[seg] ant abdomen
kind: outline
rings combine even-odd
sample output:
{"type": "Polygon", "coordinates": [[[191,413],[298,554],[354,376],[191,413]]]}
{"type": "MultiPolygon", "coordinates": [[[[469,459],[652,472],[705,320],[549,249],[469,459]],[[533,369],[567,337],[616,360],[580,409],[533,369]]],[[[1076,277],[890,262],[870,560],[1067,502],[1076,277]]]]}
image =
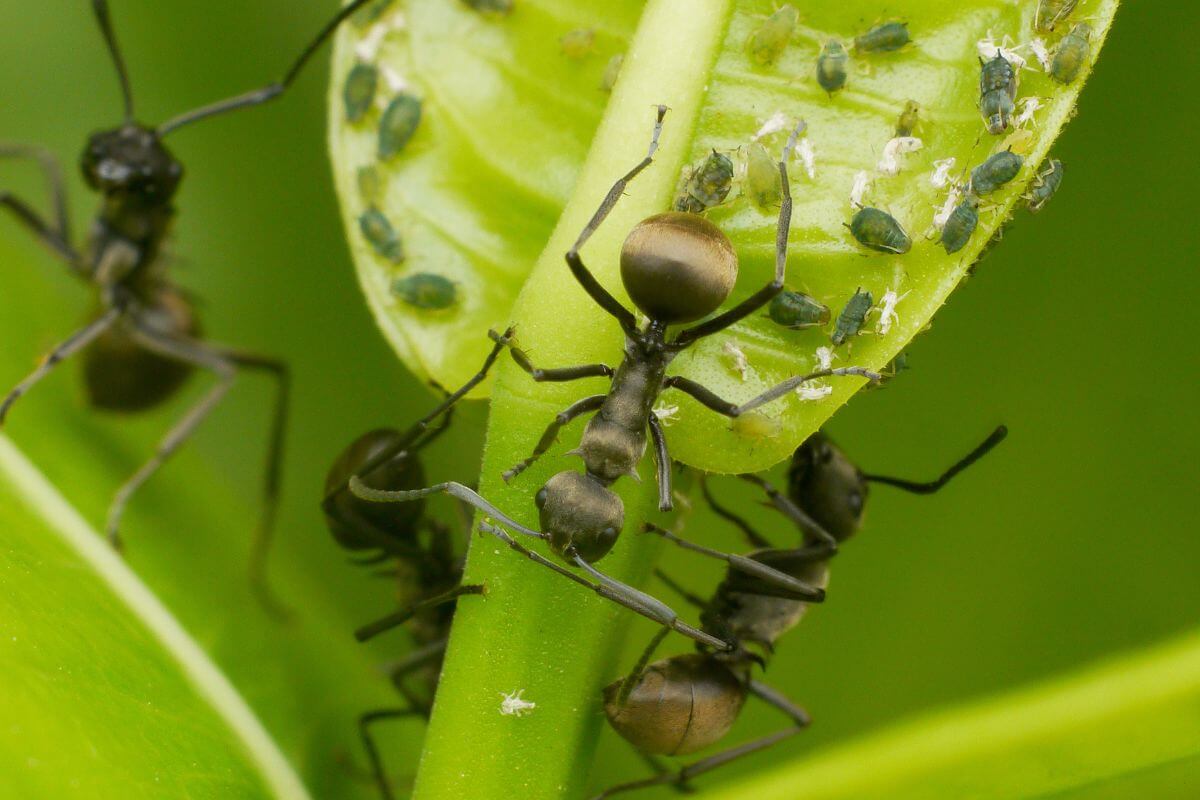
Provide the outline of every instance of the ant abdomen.
{"type": "Polygon", "coordinates": [[[620,695],[624,681],[620,679],[604,688],[604,710],[613,728],[624,738],[644,753],[655,755],[686,755],[708,747],[722,739],[732,727],[745,702],[747,695],[745,680],[724,663],[707,654],[689,653],[657,661],[647,666],[622,703],[620,695]]]}
{"type": "Polygon", "coordinates": [[[349,492],[337,491],[346,485],[352,475],[359,475],[360,480],[370,488],[390,491],[407,490],[424,486],[427,480],[420,460],[403,450],[365,474],[357,472],[375,457],[401,439],[401,433],[394,429],[383,428],[370,431],[356,439],[339,456],[328,471],[325,482],[325,494],[331,498],[324,509],[329,529],[341,547],[351,550],[387,549],[387,542],[410,539],[415,533],[416,524],[424,515],[425,499],[403,504],[380,504],[363,500],[349,492]]]}

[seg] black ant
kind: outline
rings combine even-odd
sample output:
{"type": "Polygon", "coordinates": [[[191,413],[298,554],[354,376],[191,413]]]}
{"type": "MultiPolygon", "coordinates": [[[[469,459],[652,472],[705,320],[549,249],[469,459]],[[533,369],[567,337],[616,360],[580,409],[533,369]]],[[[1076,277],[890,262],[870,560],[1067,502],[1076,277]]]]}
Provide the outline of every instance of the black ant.
{"type": "MultiPolygon", "coordinates": [[[[699,645],[698,652],[678,655],[648,663],[666,631],[657,633],[630,674],[606,687],[603,692],[605,714],[613,728],[643,754],[656,771],[655,776],[610,787],[593,799],[600,800],[622,792],[670,783],[684,789],[691,778],[773,745],[803,730],[810,724],[809,714],[771,687],[750,677],[754,663],[764,667],[778,639],[797,625],[810,605],[804,598],[732,568],[708,601],[684,590],[660,571],[657,576],[701,611],[702,628],[718,637],[739,643],[732,652],[719,652],[699,645]],[[654,757],[686,755],[710,746],[727,736],[746,700],[752,694],[788,716],[793,724],[788,728],[715,754],[672,771],[654,757]]],[[[815,433],[795,451],[788,474],[788,492],[786,498],[758,476],[745,476],[764,489],[775,507],[800,529],[805,543],[796,549],[775,549],[742,518],[715,503],[705,484],[704,494],[716,513],[740,528],[755,549],[748,557],[814,586],[827,586],[828,562],[840,543],[859,530],[869,483],[881,483],[919,494],[932,494],[1002,441],[1008,431],[1002,426],[936,480],[926,483],[863,473],[823,433],[815,433]]],[[[682,541],[671,532],[647,523],[643,530],[677,542],[682,541]]]]}
{"type": "Polygon", "coordinates": [[[393,559],[402,602],[408,605],[358,629],[354,636],[361,642],[404,625],[416,645],[411,653],[388,667],[388,676],[407,704],[403,707],[374,710],[359,716],[359,733],[381,796],[387,800],[394,796],[371,732],[374,723],[415,716],[428,718],[458,596],[483,593],[482,585],[463,584],[463,556],[456,553],[449,527],[424,516],[424,502],[383,505],[362,500],[346,490],[350,476],[356,476],[371,489],[392,491],[419,488],[427,482],[419,453],[446,431],[451,421],[454,405],[486,376],[504,345],[496,343],[477,374],[404,432],[389,428],[369,430],[346,447],[334,462],[326,476],[322,508],[329,530],[341,548],[355,552],[375,551],[356,563],[371,566],[393,559]],[[410,677],[424,682],[424,691],[418,694],[407,684],[410,677]]]}
{"type": "Polygon", "coordinates": [[[124,105],[124,119],[118,127],[91,134],[81,156],[81,169],[88,187],[101,195],[102,202],[83,251],[74,247],[61,171],[54,157],[38,146],[0,145],[0,157],[29,158],[40,163],[50,192],[53,220],[46,220],[27,203],[9,192],[0,192],[0,205],[96,290],[101,309],[96,318],[53,349],[43,362],[0,401],[0,427],[12,405],[60,362],[83,350],[86,393],[91,405],[108,411],[133,412],[158,406],[174,394],[197,367],[211,371],[218,381],[160,441],[155,454],[117,491],[107,514],[106,533],[111,545],[120,550],[119,524],[130,497],[162,466],[228,392],[239,369],[257,370],[275,379],[277,390],[263,490],[262,515],[254,544],[250,570],[253,585],[265,599],[265,557],[276,512],[290,381],[288,366],[280,360],[200,341],[200,326],[189,296],[168,279],[162,247],[175,215],[173,200],[183,175],[183,165],[163,144],[164,137],[199,120],[270,101],[286,91],[317,49],[345,19],[371,0],[355,0],[342,8],[307,45],[279,82],[186,112],[152,128],[136,121],[130,81],[111,23],[107,0],[92,0],[93,10],[119,79],[124,105]]]}
{"type": "MultiPolygon", "coordinates": [[[[624,524],[623,502],[609,487],[621,476],[632,475],[645,452],[647,429],[656,455],[660,510],[672,508],[671,461],[662,428],[651,409],[662,390],[677,387],[717,413],[733,418],[782,397],[807,380],[833,375],[880,377],[860,367],[829,369],[790,378],[741,405],[727,402],[699,383],[665,373],[676,355],[702,338],[719,332],[768,304],[783,289],[792,204],[786,164],[804,123],[799,123],[785,145],[779,164],[782,201],[777,227],[775,272],[771,281],[736,306],[667,339],[667,327],[702,319],[723,304],[736,282],[739,261],[730,241],[720,229],[699,215],[672,211],[645,218],[627,236],[620,255],[622,281],[632,301],[649,319],[639,330],[636,317],[600,284],[583,262],[578,252],[611,211],[632,179],[653,162],[667,108],[659,105],[650,146],[643,160],[614,184],[566,256],[566,262],[577,282],[602,309],[616,318],[625,334],[625,355],[618,368],[596,364],[547,369],[536,368],[508,336],[492,335],[496,343],[508,345],[515,361],[537,381],[568,381],[589,377],[610,378],[609,392],[583,398],[558,414],[538,442],[531,456],[504,474],[510,480],[548,450],[562,427],[582,414],[594,412],[576,452],[583,457],[586,472],[564,471],[552,476],[536,495],[541,532],[517,523],[471,489],[455,481],[408,491],[379,491],[351,478],[351,489],[357,496],[374,501],[413,501],[435,493],[449,493],[519,533],[546,541],[556,556],[590,576],[592,581],[524,547],[502,530],[488,525],[488,530],[519,553],[621,605],[712,648],[727,649],[730,644],[681,621],[672,609],[649,595],[600,572],[592,565],[612,549],[624,524]]],[[[689,545],[691,549],[817,603],[824,597],[823,591],[745,557],[689,545]]]]}

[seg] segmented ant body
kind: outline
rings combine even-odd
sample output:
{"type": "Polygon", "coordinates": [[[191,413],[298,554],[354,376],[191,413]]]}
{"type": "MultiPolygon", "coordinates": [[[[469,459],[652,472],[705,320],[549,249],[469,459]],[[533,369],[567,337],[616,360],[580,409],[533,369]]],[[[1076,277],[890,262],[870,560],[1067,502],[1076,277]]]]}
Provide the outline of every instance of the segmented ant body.
{"type": "MultiPolygon", "coordinates": [[[[543,434],[530,457],[505,473],[506,480],[518,475],[551,447],[562,427],[583,414],[593,413],[576,452],[584,461],[584,473],[567,470],[552,476],[535,496],[542,530],[524,527],[469,488],[453,481],[414,491],[377,491],[352,478],[351,490],[362,498],[378,501],[413,501],[438,492],[456,496],[517,533],[544,540],[559,558],[590,576],[591,580],[522,546],[502,529],[489,525],[488,530],[522,555],[636,612],[717,650],[731,645],[680,620],[674,610],[647,594],[607,576],[592,565],[612,549],[624,524],[624,504],[609,487],[620,477],[633,474],[647,447],[647,431],[655,449],[660,510],[672,508],[671,462],[663,429],[651,410],[662,390],[678,388],[714,411],[732,418],[782,397],[810,379],[832,375],[879,376],[859,367],[826,370],[790,378],[745,403],[735,404],[721,398],[699,383],[665,373],[675,356],[700,339],[719,332],[767,305],[783,289],[791,208],[786,162],[804,123],[793,130],[778,164],[783,198],[777,228],[775,274],[771,281],[733,308],[667,338],[667,327],[696,321],[714,312],[730,294],[737,277],[738,259],[726,235],[701,216],[679,212],[659,214],[642,221],[626,237],[620,259],[622,282],[634,304],[649,318],[639,329],[636,316],[607,291],[585,266],[579,252],[622,195],[630,180],[652,163],[667,109],[660,105],[647,156],[613,186],[565,258],[574,277],[595,302],[618,321],[625,335],[624,357],[618,368],[597,364],[548,369],[536,368],[508,336],[493,336],[536,381],[569,381],[587,377],[609,377],[609,392],[586,397],[559,413],[543,434]]],[[[818,602],[824,592],[747,558],[693,546],[689,548],[818,602]]]]}
{"type": "Polygon", "coordinates": [[[82,351],[87,394],[92,405],[106,410],[132,412],[155,407],[170,398],[196,368],[212,371],[218,381],[162,439],[154,456],[121,487],[110,506],[105,533],[114,546],[120,548],[119,525],[129,498],[178,448],[227,393],[240,369],[261,372],[275,379],[277,391],[263,491],[263,509],[250,567],[255,586],[262,590],[265,556],[276,508],[289,386],[289,370],[281,360],[202,342],[196,313],[187,295],[169,279],[162,249],[175,215],[174,198],[183,176],[183,165],[164,144],[165,136],[193,122],[266,102],[284,93],[316,50],[344,20],[370,0],[353,0],[331,19],[294,62],[279,82],[184,113],[154,128],[136,122],[130,83],[111,23],[107,0],[93,0],[92,7],[121,84],[125,116],[119,126],[90,135],[79,162],[87,185],[102,198],[84,250],[77,249],[72,240],[61,170],[53,155],[34,145],[0,145],[0,157],[34,159],[40,163],[50,191],[54,217],[47,221],[32,206],[9,192],[0,193],[0,207],[10,213],[95,290],[101,309],[94,319],[51,351],[47,358],[0,402],[0,426],[14,402],[62,361],[82,351]]]}
{"type": "MultiPolygon", "coordinates": [[[[660,572],[659,578],[700,610],[703,629],[724,640],[738,642],[734,650],[723,653],[701,645],[697,651],[648,663],[665,632],[657,633],[631,673],[603,689],[605,715],[615,730],[648,758],[657,775],[608,788],[594,799],[600,800],[622,792],[670,783],[683,788],[691,778],[773,745],[803,730],[810,723],[809,715],[777,691],[752,677],[754,664],[764,665],[778,640],[799,623],[810,604],[807,600],[733,567],[708,600],[689,593],[660,572]],[[715,744],[728,734],[749,696],[755,696],[787,715],[792,726],[671,771],[654,757],[688,755],[715,744]]],[[[757,475],[741,476],[763,489],[772,502],[804,535],[800,548],[776,549],[744,519],[716,502],[702,478],[703,494],[716,513],[741,529],[754,549],[747,557],[814,586],[824,587],[828,580],[828,563],[841,542],[858,532],[870,483],[882,483],[920,494],[932,494],[998,444],[1008,433],[1003,426],[934,481],[926,483],[863,473],[822,433],[814,434],[795,451],[789,470],[786,497],[757,475]]],[[[674,533],[648,524],[646,531],[677,541],[674,533]]]]}

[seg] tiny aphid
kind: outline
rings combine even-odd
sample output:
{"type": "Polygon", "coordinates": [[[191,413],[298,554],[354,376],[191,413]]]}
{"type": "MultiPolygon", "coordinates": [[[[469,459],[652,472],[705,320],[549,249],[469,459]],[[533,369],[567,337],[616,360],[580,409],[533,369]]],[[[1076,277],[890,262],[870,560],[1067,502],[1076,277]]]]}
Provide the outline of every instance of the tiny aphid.
{"type": "Polygon", "coordinates": [[[789,119],[783,112],[776,112],[764,121],[760,128],[752,137],[752,141],[757,141],[773,134],[781,131],[788,127],[789,119]]]}
{"type": "Polygon", "coordinates": [[[798,386],[795,392],[801,401],[810,402],[820,401],[833,393],[833,387],[827,384],[815,382],[812,382],[798,386]]]}
{"type": "Polygon", "coordinates": [[[1089,24],[1081,22],[1075,25],[1072,29],[1060,42],[1054,53],[1049,72],[1051,78],[1062,84],[1070,84],[1078,77],[1090,59],[1091,49],[1090,40],[1091,28],[1089,24]]]}
{"type": "Polygon", "coordinates": [[[1041,98],[1032,96],[1023,98],[1020,104],[1020,110],[1014,121],[1014,125],[1019,128],[1031,123],[1034,121],[1036,113],[1042,108],[1044,104],[1041,98]]]}
{"type": "Polygon", "coordinates": [[[898,174],[901,170],[903,162],[902,156],[909,153],[919,151],[924,147],[923,142],[920,138],[908,136],[891,138],[884,147],[876,168],[881,174],[893,176],[898,174]]]}
{"type": "Polygon", "coordinates": [[[947,254],[953,254],[962,249],[969,241],[978,224],[978,200],[971,194],[961,201],[951,212],[942,227],[941,243],[947,254]]]}
{"type": "Polygon", "coordinates": [[[730,367],[738,374],[740,380],[745,381],[750,373],[751,369],[748,359],[744,351],[736,341],[730,340],[722,344],[722,353],[726,358],[730,367]]]}
{"type": "Polygon", "coordinates": [[[830,39],[825,43],[817,60],[816,69],[816,77],[819,84],[826,92],[831,94],[844,86],[847,78],[848,52],[842,43],[835,39],[830,39]]]}
{"type": "Polygon", "coordinates": [[[604,71],[602,75],[600,87],[602,91],[608,92],[612,91],[617,82],[624,59],[624,53],[617,53],[612,56],[607,63],[604,71]]]}
{"type": "Polygon", "coordinates": [[[730,191],[734,172],[732,160],[726,155],[715,150],[698,166],[692,168],[677,195],[673,206],[674,210],[692,213],[701,213],[723,202],[730,191]]]}
{"type": "Polygon", "coordinates": [[[1051,65],[1051,57],[1048,49],[1043,39],[1036,37],[1030,41],[1028,45],[1031,51],[1045,72],[1049,72],[1051,65]]]}
{"type": "Polygon", "coordinates": [[[486,15],[507,15],[513,10],[514,4],[514,0],[462,0],[467,6],[480,13],[486,15]]]}
{"type": "Polygon", "coordinates": [[[501,701],[499,711],[501,715],[510,716],[522,717],[533,712],[536,707],[536,703],[526,700],[523,696],[524,689],[519,689],[509,693],[501,693],[501,701]]]}
{"type": "Polygon", "coordinates": [[[387,160],[401,151],[412,138],[420,122],[422,113],[422,101],[415,96],[405,93],[400,93],[391,101],[382,115],[379,125],[377,153],[380,160],[387,160]]]}
{"type": "Polygon", "coordinates": [[[417,308],[427,310],[444,310],[454,305],[457,299],[457,290],[455,284],[445,277],[429,273],[417,273],[395,280],[392,286],[393,293],[406,303],[417,308]]]}
{"type": "Polygon", "coordinates": [[[981,59],[979,107],[989,133],[995,135],[1002,133],[1009,127],[1015,107],[1014,102],[1017,90],[1017,74],[1011,63],[998,52],[995,57],[987,61],[981,59]]]}
{"type": "Polygon", "coordinates": [[[874,304],[872,292],[863,290],[860,286],[837,317],[831,340],[835,346],[843,344],[848,338],[858,335],[865,321],[867,315],[874,304]]]}
{"type": "Polygon", "coordinates": [[[906,103],[898,118],[894,133],[894,137],[910,137],[913,133],[919,121],[919,116],[920,106],[916,101],[909,99],[906,103]]]}
{"type": "Polygon", "coordinates": [[[371,206],[359,218],[359,226],[364,237],[375,251],[379,255],[394,263],[401,263],[405,257],[402,242],[388,219],[378,208],[371,206]]]}
{"type": "Polygon", "coordinates": [[[826,370],[831,368],[833,360],[837,357],[832,348],[825,346],[819,346],[814,353],[814,362],[817,369],[826,370]]]}
{"type": "Polygon", "coordinates": [[[1053,31],[1058,24],[1069,16],[1077,5],[1078,0],[1039,0],[1035,18],[1035,29],[1044,33],[1053,31]]]}
{"type": "Polygon", "coordinates": [[[356,180],[361,199],[368,205],[373,205],[377,203],[381,195],[382,185],[378,170],[372,165],[366,165],[358,168],[356,175],[356,180]]]}
{"type": "Polygon", "coordinates": [[[595,38],[595,31],[587,27],[587,29],[577,29],[570,31],[562,36],[559,41],[561,51],[566,57],[577,60],[587,57],[593,50],[595,38]]]}
{"type": "Polygon", "coordinates": [[[970,185],[971,191],[980,196],[988,194],[992,192],[1011,181],[1019,172],[1024,162],[1021,156],[1008,150],[1005,150],[994,154],[971,171],[970,185]]]}
{"type": "Polygon", "coordinates": [[[793,5],[784,4],[767,18],[762,24],[752,32],[747,41],[747,51],[750,58],[760,66],[768,66],[774,63],[786,47],[799,20],[799,12],[793,5]]]}
{"type": "Polygon", "coordinates": [[[849,197],[849,201],[852,208],[858,208],[862,206],[864,198],[871,185],[871,178],[869,173],[865,170],[861,170],[856,173],[849,197]]]}
{"type": "MultiPolygon", "coordinates": [[[[795,330],[824,325],[830,321],[831,313],[828,307],[809,295],[799,292],[784,290],[772,300],[768,310],[770,319],[777,324],[786,328],[795,330]]],[[[821,368],[827,370],[827,366],[821,368]]]]}
{"type": "Polygon", "coordinates": [[[856,240],[861,244],[876,251],[893,254],[905,254],[911,249],[911,240],[898,221],[891,215],[879,209],[871,207],[863,207],[855,214],[848,227],[856,240]]]}
{"type": "Polygon", "coordinates": [[[1063,177],[1064,170],[1062,162],[1057,159],[1050,159],[1039,168],[1030,187],[1030,192],[1028,196],[1028,207],[1031,212],[1039,212],[1060,187],[1063,177]]]}
{"type": "Polygon", "coordinates": [[[890,22],[873,27],[865,33],[855,38],[855,49],[860,52],[888,52],[898,50],[905,46],[911,39],[905,22],[890,22]]]}
{"type": "Polygon", "coordinates": [[[378,79],[378,71],[372,64],[358,63],[351,70],[347,76],[343,90],[343,97],[347,122],[354,123],[360,121],[370,108],[374,98],[378,79]]]}
{"type": "Polygon", "coordinates": [[[742,192],[754,205],[763,210],[777,208],[782,198],[777,165],[764,146],[758,142],[751,142],[745,149],[745,173],[742,186],[742,192]]]}
{"type": "Polygon", "coordinates": [[[877,307],[878,317],[877,332],[882,335],[889,333],[893,325],[899,322],[899,317],[896,311],[897,305],[908,296],[908,292],[902,295],[892,288],[885,292],[877,307]]]}
{"type": "Polygon", "coordinates": [[[803,164],[807,177],[811,180],[815,180],[816,174],[815,164],[816,158],[815,149],[810,139],[806,137],[798,141],[796,149],[796,154],[803,164]]]}
{"type": "Polygon", "coordinates": [[[944,188],[949,182],[949,175],[956,163],[956,157],[949,157],[949,158],[937,160],[933,162],[934,170],[930,176],[930,184],[936,188],[944,188]]]}
{"type": "Polygon", "coordinates": [[[1027,60],[1018,52],[1019,46],[1014,43],[1010,36],[1006,35],[998,42],[989,32],[988,36],[976,42],[976,47],[979,58],[988,60],[996,55],[1002,55],[1018,72],[1026,68],[1027,60]]]}

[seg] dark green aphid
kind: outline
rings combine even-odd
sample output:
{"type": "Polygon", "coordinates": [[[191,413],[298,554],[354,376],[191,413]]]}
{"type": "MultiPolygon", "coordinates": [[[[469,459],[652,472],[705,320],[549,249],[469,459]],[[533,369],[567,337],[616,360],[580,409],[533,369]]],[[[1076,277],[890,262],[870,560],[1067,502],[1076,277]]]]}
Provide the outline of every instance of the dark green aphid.
{"type": "Polygon", "coordinates": [[[1082,22],[1075,25],[1072,29],[1060,42],[1053,57],[1049,72],[1051,78],[1063,84],[1070,84],[1076,79],[1090,59],[1091,49],[1090,41],[1091,25],[1082,22]]]}
{"type": "Polygon", "coordinates": [[[363,63],[357,63],[351,70],[346,79],[343,90],[346,117],[349,122],[353,123],[361,120],[370,108],[374,98],[378,81],[378,71],[374,65],[363,63]]]}
{"type": "Polygon", "coordinates": [[[387,9],[392,4],[393,0],[377,0],[377,2],[369,3],[358,10],[351,17],[352,24],[360,28],[364,28],[375,22],[387,9]]]}
{"type": "Polygon", "coordinates": [[[998,52],[994,58],[985,62],[981,61],[980,86],[980,98],[979,107],[989,133],[995,135],[1003,133],[1010,125],[1015,106],[1014,102],[1017,90],[1017,76],[1013,65],[998,52]]]}
{"type": "Polygon", "coordinates": [[[747,51],[752,60],[762,66],[768,66],[774,63],[786,47],[799,19],[799,12],[793,5],[784,4],[766,19],[763,24],[753,31],[747,41],[747,51]]]}
{"type": "Polygon", "coordinates": [[[591,29],[575,29],[564,34],[559,40],[561,52],[569,58],[577,60],[583,59],[592,52],[595,39],[595,32],[591,29]]]}
{"type": "Polygon", "coordinates": [[[358,189],[361,197],[366,204],[373,205],[378,202],[381,192],[381,183],[378,171],[373,165],[367,165],[358,168],[356,175],[358,189]]]}
{"type": "Polygon", "coordinates": [[[838,40],[830,39],[823,47],[817,61],[816,72],[817,81],[824,90],[831,94],[844,86],[847,76],[847,68],[848,54],[845,47],[838,40]]]}
{"type": "Polygon", "coordinates": [[[827,324],[831,317],[830,309],[808,294],[785,290],[775,296],[769,307],[769,318],[777,324],[790,329],[803,329],[827,324]]]}
{"type": "Polygon", "coordinates": [[[865,33],[855,38],[855,47],[858,52],[888,52],[900,49],[910,41],[907,23],[901,22],[890,22],[873,27],[865,33]]]}
{"type": "Polygon", "coordinates": [[[378,155],[381,160],[389,159],[403,149],[414,135],[421,118],[422,104],[419,98],[402,92],[393,99],[381,117],[378,138],[378,155]]]}
{"type": "Polygon", "coordinates": [[[1011,181],[1019,172],[1023,164],[1023,158],[1010,150],[1006,150],[994,154],[972,170],[970,182],[971,191],[980,196],[988,194],[992,192],[1011,181]]]}
{"type": "Polygon", "coordinates": [[[729,157],[714,150],[699,167],[693,168],[676,197],[673,208],[677,211],[700,213],[719,204],[725,200],[731,188],[733,175],[733,163],[729,157]]]}
{"type": "Polygon", "coordinates": [[[746,149],[746,169],[741,193],[760,209],[777,208],[782,200],[782,188],[777,163],[760,142],[751,142],[746,149]]]}
{"type": "Polygon", "coordinates": [[[513,10],[513,0],[462,0],[466,5],[474,10],[484,14],[499,15],[507,15],[513,10]]]}
{"type": "Polygon", "coordinates": [[[978,224],[978,200],[973,196],[968,196],[955,207],[948,217],[941,234],[941,242],[947,254],[952,254],[958,252],[968,243],[978,224]]]}
{"type": "Polygon", "coordinates": [[[894,135],[896,137],[907,137],[911,136],[919,120],[919,114],[920,106],[916,101],[910,99],[906,103],[901,113],[898,118],[894,135]]]}
{"type": "Polygon", "coordinates": [[[855,214],[848,227],[856,240],[861,244],[871,249],[886,253],[899,254],[907,253],[911,248],[911,240],[899,223],[893,216],[879,209],[871,207],[863,207],[855,214]]]}
{"type": "Polygon", "coordinates": [[[1039,0],[1035,20],[1035,29],[1044,33],[1053,31],[1058,23],[1071,14],[1077,4],[1078,0],[1039,0]]]}
{"type": "Polygon", "coordinates": [[[359,218],[359,224],[364,237],[378,254],[394,263],[400,263],[404,258],[403,245],[391,224],[384,214],[377,207],[371,206],[359,218]]]}
{"type": "Polygon", "coordinates": [[[850,299],[837,318],[831,340],[834,345],[841,345],[847,338],[857,335],[863,326],[866,317],[874,303],[871,292],[862,290],[860,286],[850,299]]]}
{"type": "Polygon", "coordinates": [[[624,59],[624,54],[618,52],[610,58],[606,66],[602,76],[600,88],[606,92],[611,92],[617,82],[624,59]]]}
{"type": "Polygon", "coordinates": [[[418,273],[395,280],[392,287],[393,292],[409,305],[426,310],[441,310],[451,307],[456,302],[457,292],[455,284],[445,277],[429,273],[418,273]]]}
{"type": "Polygon", "coordinates": [[[1031,212],[1039,212],[1059,188],[1063,179],[1064,169],[1062,162],[1056,159],[1050,159],[1040,167],[1031,185],[1028,200],[1028,207],[1031,212]]]}

